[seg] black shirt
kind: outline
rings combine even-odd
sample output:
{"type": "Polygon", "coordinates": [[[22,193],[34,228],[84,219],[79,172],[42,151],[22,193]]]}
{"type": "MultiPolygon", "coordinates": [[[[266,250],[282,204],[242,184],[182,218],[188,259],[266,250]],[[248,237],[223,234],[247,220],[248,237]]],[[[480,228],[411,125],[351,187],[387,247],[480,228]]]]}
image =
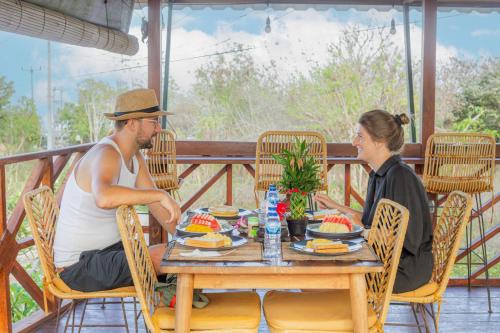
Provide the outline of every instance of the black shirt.
{"type": "Polygon", "coordinates": [[[369,178],[367,193],[362,219],[363,224],[369,228],[372,223],[378,201],[383,198],[392,200],[409,209],[409,220],[393,292],[398,293],[414,290],[428,282],[432,274],[433,261],[432,252],[432,228],[431,217],[425,190],[420,180],[412,169],[402,161],[399,155],[395,155],[386,160],[376,172],[372,171],[369,178]]]}

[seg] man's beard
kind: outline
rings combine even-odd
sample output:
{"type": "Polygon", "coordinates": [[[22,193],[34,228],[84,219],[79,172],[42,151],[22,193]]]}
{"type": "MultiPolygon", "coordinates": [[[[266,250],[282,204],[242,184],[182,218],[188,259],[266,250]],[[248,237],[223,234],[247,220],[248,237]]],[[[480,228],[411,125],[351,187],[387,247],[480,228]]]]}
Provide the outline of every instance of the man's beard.
{"type": "Polygon", "coordinates": [[[141,142],[142,141],[139,141],[137,142],[139,147],[139,149],[151,149],[153,146],[150,138],[149,140],[141,142]]]}

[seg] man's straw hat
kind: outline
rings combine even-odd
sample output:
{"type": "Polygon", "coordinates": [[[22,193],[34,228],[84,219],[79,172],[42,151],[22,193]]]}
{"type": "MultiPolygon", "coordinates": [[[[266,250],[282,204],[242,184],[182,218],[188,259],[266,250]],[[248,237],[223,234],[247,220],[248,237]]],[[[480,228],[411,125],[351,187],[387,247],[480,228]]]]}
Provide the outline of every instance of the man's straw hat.
{"type": "Polygon", "coordinates": [[[158,116],[171,115],[174,113],[162,111],[157,100],[155,92],[153,89],[136,89],[124,93],[118,96],[116,100],[115,109],[115,113],[104,113],[105,117],[111,120],[121,120],[142,118],[158,116]]]}

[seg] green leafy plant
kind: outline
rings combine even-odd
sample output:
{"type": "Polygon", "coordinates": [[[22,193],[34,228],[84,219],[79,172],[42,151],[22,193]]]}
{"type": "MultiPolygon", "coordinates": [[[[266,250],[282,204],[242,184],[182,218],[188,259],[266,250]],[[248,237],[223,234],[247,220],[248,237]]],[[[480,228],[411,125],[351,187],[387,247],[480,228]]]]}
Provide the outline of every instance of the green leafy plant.
{"type": "Polygon", "coordinates": [[[296,138],[294,146],[289,150],[283,150],[282,154],[273,155],[273,157],[279,164],[283,166],[283,170],[282,177],[278,184],[281,190],[290,195],[290,207],[291,219],[297,220],[304,218],[307,201],[307,195],[320,187],[321,183],[318,176],[319,168],[313,156],[309,155],[310,146],[306,141],[296,138]]]}

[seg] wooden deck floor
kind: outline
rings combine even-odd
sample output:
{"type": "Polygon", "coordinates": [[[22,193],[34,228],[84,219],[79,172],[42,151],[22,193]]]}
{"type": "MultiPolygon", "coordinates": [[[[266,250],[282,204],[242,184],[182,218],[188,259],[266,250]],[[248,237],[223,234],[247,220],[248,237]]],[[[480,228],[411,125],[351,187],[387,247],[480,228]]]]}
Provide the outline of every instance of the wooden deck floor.
{"type": "MultiPolygon", "coordinates": [[[[491,333],[500,332],[500,288],[492,288],[492,304],[494,313],[488,314],[488,308],[485,288],[474,288],[469,292],[465,287],[450,287],[446,292],[439,324],[440,332],[445,333],[468,333],[472,332],[491,333]]],[[[85,323],[90,324],[102,323],[115,324],[124,323],[120,304],[109,304],[102,310],[99,305],[89,305],[85,315],[85,323]]],[[[409,307],[405,306],[391,305],[387,322],[413,323],[413,316],[409,307]]],[[[403,333],[418,332],[417,328],[388,326],[386,324],[385,331],[391,333],[403,333]]],[[[111,328],[83,328],[81,332],[125,332],[125,328],[111,328]]],[[[34,330],[38,333],[44,333],[55,332],[55,319],[34,330]]],[[[126,310],[130,328],[130,332],[134,332],[133,319],[133,308],[131,304],[126,304],[126,310]]],[[[269,332],[263,316],[259,332],[269,332]]],[[[141,316],[139,323],[139,332],[146,332],[141,316]]],[[[60,320],[59,332],[63,332],[66,317],[60,320]]],[[[78,311],[82,309],[81,304],[77,310],[77,319],[79,318],[78,311]]],[[[262,297],[265,291],[258,291],[262,297]]],[[[434,332],[432,325],[430,332],[434,332]]]]}

